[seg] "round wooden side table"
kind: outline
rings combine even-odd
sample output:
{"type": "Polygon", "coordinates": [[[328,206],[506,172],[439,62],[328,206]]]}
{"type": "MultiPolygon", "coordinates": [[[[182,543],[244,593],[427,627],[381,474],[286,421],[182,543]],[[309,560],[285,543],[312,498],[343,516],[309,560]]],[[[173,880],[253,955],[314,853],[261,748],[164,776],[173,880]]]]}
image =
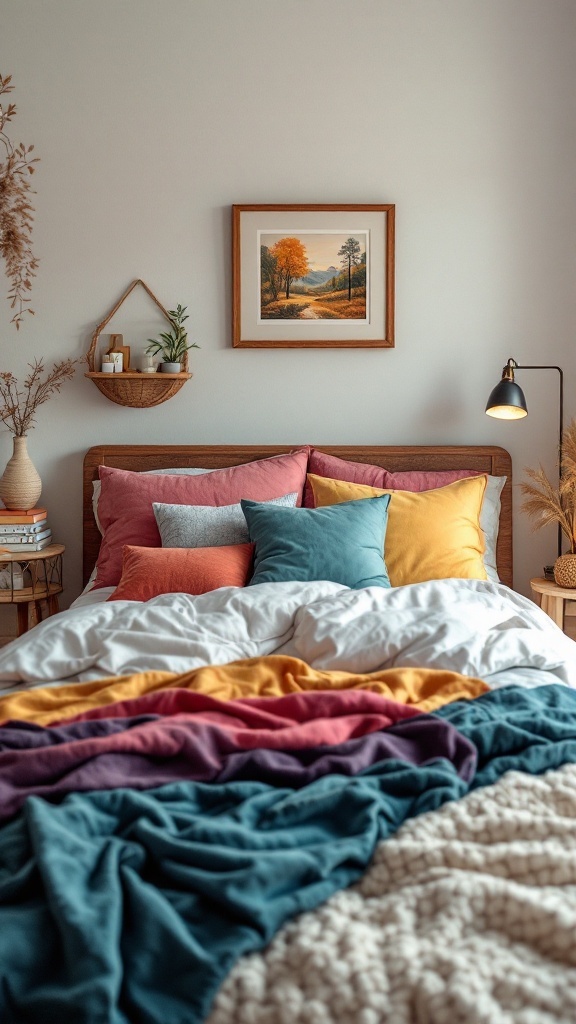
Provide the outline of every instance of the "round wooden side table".
{"type": "Polygon", "coordinates": [[[63,591],[62,572],[62,557],[66,546],[59,544],[52,544],[39,551],[22,552],[0,551],[0,604],[15,604],[17,608],[17,628],[19,637],[29,629],[31,613],[35,623],[43,620],[43,603],[45,603],[48,617],[59,611],[58,595],[63,591]]]}
{"type": "Polygon", "coordinates": [[[529,581],[534,595],[539,595],[539,603],[542,610],[548,614],[563,631],[564,625],[565,606],[567,601],[576,601],[576,589],[560,587],[555,582],[542,578],[534,578],[529,581]]]}

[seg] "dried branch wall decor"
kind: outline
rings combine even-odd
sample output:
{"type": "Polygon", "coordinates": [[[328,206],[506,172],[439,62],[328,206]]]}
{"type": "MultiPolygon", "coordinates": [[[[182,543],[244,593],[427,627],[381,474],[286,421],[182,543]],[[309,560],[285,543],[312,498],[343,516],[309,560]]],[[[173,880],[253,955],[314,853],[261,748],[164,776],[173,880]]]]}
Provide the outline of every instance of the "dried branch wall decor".
{"type": "MultiPolygon", "coordinates": [[[[16,115],[16,106],[11,102],[4,108],[0,102],[0,139],[5,149],[5,159],[0,162],[0,255],[3,259],[9,283],[8,301],[15,312],[11,320],[18,330],[26,312],[34,314],[29,304],[31,288],[31,280],[35,275],[39,263],[32,251],[31,244],[32,225],[34,209],[29,199],[33,191],[29,182],[38,158],[31,155],[34,149],[34,145],[26,146],[22,143],[13,144],[4,130],[16,115]]],[[[0,97],[14,91],[10,75],[3,77],[0,73],[0,97]]]]}

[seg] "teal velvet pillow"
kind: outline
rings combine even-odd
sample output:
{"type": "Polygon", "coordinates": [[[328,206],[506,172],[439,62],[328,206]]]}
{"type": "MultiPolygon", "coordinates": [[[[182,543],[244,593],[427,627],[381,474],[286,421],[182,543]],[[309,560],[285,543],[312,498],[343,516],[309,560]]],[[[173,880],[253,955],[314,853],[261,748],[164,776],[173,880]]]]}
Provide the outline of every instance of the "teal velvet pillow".
{"type": "Polygon", "coordinates": [[[240,502],[246,518],[250,540],[255,544],[254,572],[248,586],[269,582],[328,580],[356,589],[371,586],[391,587],[383,557],[390,494],[311,509],[282,507],[246,500],[240,502]]]}

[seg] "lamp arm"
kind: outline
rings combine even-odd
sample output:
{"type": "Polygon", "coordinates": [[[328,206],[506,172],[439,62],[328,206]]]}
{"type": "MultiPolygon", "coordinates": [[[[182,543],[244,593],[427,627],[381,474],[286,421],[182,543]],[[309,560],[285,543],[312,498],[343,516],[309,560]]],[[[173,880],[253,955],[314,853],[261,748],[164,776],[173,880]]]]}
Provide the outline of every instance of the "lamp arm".
{"type": "Polygon", "coordinates": [[[558,454],[560,471],[559,475],[561,475],[562,454],[562,441],[564,418],[564,376],[563,371],[558,365],[521,365],[511,358],[507,364],[514,367],[512,368],[523,370],[527,369],[531,370],[550,369],[556,370],[559,374],[559,435],[558,454]]]}
{"type": "MultiPolygon", "coordinates": [[[[513,359],[509,359],[507,365],[512,371],[515,369],[526,370],[535,370],[549,369],[556,370],[559,374],[559,432],[558,451],[559,473],[559,483],[561,482],[562,474],[563,443],[564,405],[564,378],[563,371],[558,365],[520,365],[513,359]]],[[[560,524],[558,527],[558,556],[562,555],[562,530],[560,524]]]]}

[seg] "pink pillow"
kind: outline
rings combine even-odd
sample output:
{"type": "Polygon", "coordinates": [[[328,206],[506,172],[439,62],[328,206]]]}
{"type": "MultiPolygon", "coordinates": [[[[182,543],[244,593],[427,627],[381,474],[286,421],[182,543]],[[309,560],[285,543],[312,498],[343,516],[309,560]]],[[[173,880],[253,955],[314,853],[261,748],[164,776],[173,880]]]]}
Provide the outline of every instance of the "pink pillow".
{"type": "Polygon", "coordinates": [[[153,511],[152,502],[172,504],[218,506],[237,503],[244,498],[259,501],[265,501],[292,492],[298,492],[297,505],[301,503],[307,468],[308,448],[302,448],[289,453],[197,476],[151,475],[100,466],[99,472],[102,487],[99,503],[99,516],[103,531],[103,536],[96,566],[97,571],[94,588],[117,585],[120,579],[122,567],[122,548],[126,545],[161,547],[161,541],[153,511]]]}
{"type": "Polygon", "coordinates": [[[475,470],[441,470],[437,471],[410,471],[392,472],[386,471],[387,488],[415,492],[421,492],[436,489],[450,484],[459,480],[484,475],[475,470]]]}
{"type": "MultiPolygon", "coordinates": [[[[396,489],[417,492],[434,489],[447,485],[461,479],[480,475],[476,470],[420,471],[392,472],[378,466],[340,459],[313,448],[309,458],[308,473],[333,479],[387,489],[396,489]]],[[[310,484],[307,480],[305,491],[304,503],[305,507],[315,507],[314,494],[310,484]]]]}
{"type": "Polygon", "coordinates": [[[175,593],[202,594],[226,586],[244,587],[252,567],[254,545],[249,543],[213,548],[180,549],[139,547],[128,545],[124,546],[121,578],[116,590],[107,600],[122,600],[145,601],[165,593],[175,593]]]}

